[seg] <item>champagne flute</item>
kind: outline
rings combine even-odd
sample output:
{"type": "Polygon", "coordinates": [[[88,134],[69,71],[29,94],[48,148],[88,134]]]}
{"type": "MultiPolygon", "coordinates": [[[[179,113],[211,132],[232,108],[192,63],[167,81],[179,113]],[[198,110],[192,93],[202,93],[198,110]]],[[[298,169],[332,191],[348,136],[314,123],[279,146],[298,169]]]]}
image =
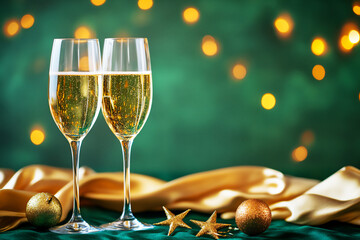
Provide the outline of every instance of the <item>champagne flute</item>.
{"type": "Polygon", "coordinates": [[[90,226],[82,217],[80,213],[79,190],[79,178],[78,174],[80,149],[82,141],[92,127],[99,113],[101,97],[101,82],[102,78],[101,71],[101,64],[99,44],[97,39],[55,39],[53,43],[50,66],[48,97],[51,114],[56,124],[70,144],[72,154],[73,172],[73,212],[70,221],[64,225],[51,228],[50,231],[63,234],[84,233],[96,232],[102,230],[101,228],[90,226]]]}
{"type": "Polygon", "coordinates": [[[103,86],[102,109],[103,114],[106,121],[111,130],[119,140],[122,146],[123,158],[124,186],[124,203],[122,215],[115,221],[100,226],[107,230],[141,230],[151,228],[151,225],[142,223],[135,218],[131,210],[130,195],[130,156],[133,140],[141,130],[147,119],[150,111],[152,99],[152,84],[150,60],[148,42],[146,38],[107,38],[104,43],[103,60],[103,71],[104,77],[103,86]]]}

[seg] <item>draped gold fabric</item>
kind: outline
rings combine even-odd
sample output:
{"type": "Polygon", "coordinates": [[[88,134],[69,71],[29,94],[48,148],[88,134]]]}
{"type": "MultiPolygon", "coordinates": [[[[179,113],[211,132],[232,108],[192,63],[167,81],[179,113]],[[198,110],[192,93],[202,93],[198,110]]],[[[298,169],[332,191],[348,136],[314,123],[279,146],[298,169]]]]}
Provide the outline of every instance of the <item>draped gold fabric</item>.
{"type": "MultiPolygon", "coordinates": [[[[133,211],[160,210],[162,205],[172,209],[185,209],[190,208],[196,211],[210,213],[215,209],[222,213],[222,217],[233,217],[236,209],[241,202],[250,198],[262,199],[270,205],[274,219],[284,219],[289,222],[300,224],[318,225],[334,220],[360,225],[360,171],[353,167],[344,167],[322,182],[315,180],[287,176],[273,169],[251,166],[240,166],[204,172],[190,175],[167,182],[152,177],[136,174],[131,174],[131,194],[133,211]]],[[[15,172],[5,169],[0,169],[0,232],[11,229],[26,221],[25,210],[27,201],[35,194],[39,192],[47,192],[55,195],[61,202],[63,209],[62,221],[72,209],[72,170],[39,165],[32,165],[15,172]]],[[[123,188],[122,173],[97,173],[83,166],[80,170],[80,193],[82,205],[89,204],[118,211],[122,211],[123,197],[123,188]]]]}

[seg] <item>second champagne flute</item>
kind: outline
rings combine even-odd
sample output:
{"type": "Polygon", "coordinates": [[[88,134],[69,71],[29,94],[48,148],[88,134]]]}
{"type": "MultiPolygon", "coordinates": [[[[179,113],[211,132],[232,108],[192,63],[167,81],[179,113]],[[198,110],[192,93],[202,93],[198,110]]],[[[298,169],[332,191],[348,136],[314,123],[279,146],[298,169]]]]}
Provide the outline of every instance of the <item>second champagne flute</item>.
{"type": "Polygon", "coordinates": [[[152,85],[150,59],[147,38],[119,38],[117,39],[105,39],[103,55],[103,71],[104,77],[103,86],[102,109],[103,114],[106,121],[111,130],[120,141],[123,150],[124,194],[124,201],[123,212],[120,218],[111,223],[101,225],[102,228],[109,230],[141,230],[150,228],[153,226],[142,223],[135,218],[131,210],[130,197],[130,153],[133,140],[143,127],[150,111],[152,99],[152,85]]]}

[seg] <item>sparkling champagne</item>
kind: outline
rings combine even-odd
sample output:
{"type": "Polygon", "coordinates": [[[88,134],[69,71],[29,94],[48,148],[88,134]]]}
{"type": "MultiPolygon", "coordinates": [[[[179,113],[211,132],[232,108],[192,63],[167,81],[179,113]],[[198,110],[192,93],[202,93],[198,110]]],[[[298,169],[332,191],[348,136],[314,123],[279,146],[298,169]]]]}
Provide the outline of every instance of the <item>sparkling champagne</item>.
{"type": "Polygon", "coordinates": [[[146,121],[150,111],[152,98],[152,91],[151,72],[135,72],[131,73],[125,72],[120,72],[118,73],[104,73],[102,106],[102,111],[106,121],[114,134],[121,140],[133,138],[138,134],[146,121]]]}
{"type": "Polygon", "coordinates": [[[68,140],[76,141],[81,139],[86,136],[86,135],[91,128],[96,119],[99,109],[100,102],[99,83],[102,77],[101,75],[95,75],[92,73],[75,73],[50,74],[49,81],[49,103],[52,116],[58,127],[68,140]]]}

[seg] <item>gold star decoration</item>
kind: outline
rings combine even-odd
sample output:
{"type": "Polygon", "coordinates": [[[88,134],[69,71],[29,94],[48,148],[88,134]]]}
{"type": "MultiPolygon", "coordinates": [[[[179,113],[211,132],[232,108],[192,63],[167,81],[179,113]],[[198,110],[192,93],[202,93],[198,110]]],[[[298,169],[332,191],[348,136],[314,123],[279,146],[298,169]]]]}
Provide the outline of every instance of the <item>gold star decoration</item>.
{"type": "Polygon", "coordinates": [[[219,238],[218,236],[222,236],[216,230],[224,227],[231,226],[231,224],[216,223],[217,214],[216,210],[215,210],[208,220],[205,222],[194,220],[189,220],[199,226],[201,229],[196,236],[197,237],[198,237],[204,234],[210,235],[216,239],[220,239],[219,238]]]}
{"type": "Polygon", "coordinates": [[[161,222],[153,224],[156,225],[170,225],[168,235],[169,237],[173,231],[179,226],[184,227],[191,229],[192,228],[185,223],[184,223],[182,219],[186,216],[191,209],[189,209],[182,213],[175,216],[175,214],[174,214],[165,207],[163,205],[163,208],[166,214],[167,218],[168,219],[161,222]]]}

